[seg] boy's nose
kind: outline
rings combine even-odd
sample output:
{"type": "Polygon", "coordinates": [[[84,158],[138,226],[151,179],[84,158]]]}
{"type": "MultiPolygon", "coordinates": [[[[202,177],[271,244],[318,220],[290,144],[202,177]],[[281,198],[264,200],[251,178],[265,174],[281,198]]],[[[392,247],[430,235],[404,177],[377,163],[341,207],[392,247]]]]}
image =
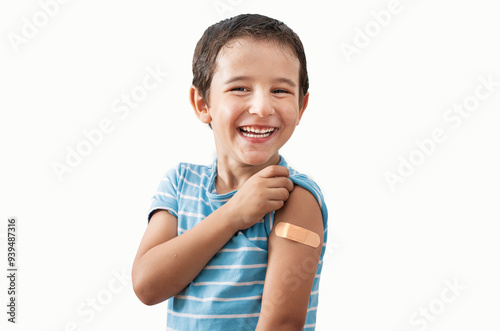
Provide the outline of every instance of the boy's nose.
{"type": "Polygon", "coordinates": [[[266,95],[266,93],[255,93],[253,98],[252,99],[249,111],[250,115],[251,114],[257,115],[261,117],[265,117],[274,114],[274,107],[272,103],[271,96],[272,95],[266,95]]]}

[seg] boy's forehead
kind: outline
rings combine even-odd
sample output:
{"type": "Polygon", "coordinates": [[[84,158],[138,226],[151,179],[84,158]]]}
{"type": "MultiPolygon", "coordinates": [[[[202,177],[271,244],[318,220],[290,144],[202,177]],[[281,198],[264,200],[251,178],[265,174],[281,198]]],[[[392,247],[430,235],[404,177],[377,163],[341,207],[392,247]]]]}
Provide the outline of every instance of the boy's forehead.
{"type": "Polygon", "coordinates": [[[257,69],[290,76],[289,78],[295,80],[298,85],[299,78],[300,62],[289,46],[281,44],[276,41],[270,40],[244,37],[231,40],[222,47],[217,57],[215,75],[219,74],[224,76],[238,74],[251,73],[257,69]]]}

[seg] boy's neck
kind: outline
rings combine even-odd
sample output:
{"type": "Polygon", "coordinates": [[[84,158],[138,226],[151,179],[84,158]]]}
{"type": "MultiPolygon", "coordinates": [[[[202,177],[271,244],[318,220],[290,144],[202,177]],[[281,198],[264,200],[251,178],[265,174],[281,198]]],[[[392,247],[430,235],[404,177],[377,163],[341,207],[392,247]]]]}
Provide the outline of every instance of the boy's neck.
{"type": "Polygon", "coordinates": [[[225,194],[241,188],[246,181],[252,176],[263,169],[271,165],[278,165],[280,161],[280,157],[278,153],[272,156],[266,163],[259,165],[249,165],[240,163],[233,159],[227,157],[217,158],[217,175],[215,181],[215,185],[217,194],[225,194]]]}

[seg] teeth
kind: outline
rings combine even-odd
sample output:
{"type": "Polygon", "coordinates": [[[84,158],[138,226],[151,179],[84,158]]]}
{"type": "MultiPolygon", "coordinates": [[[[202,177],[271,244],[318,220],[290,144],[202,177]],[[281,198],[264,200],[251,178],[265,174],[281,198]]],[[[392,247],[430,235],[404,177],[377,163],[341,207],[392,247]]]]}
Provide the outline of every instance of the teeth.
{"type": "Polygon", "coordinates": [[[271,127],[267,128],[262,128],[262,129],[250,126],[245,126],[240,128],[240,131],[244,137],[259,138],[263,138],[268,137],[274,132],[275,128],[271,127]]]}
{"type": "Polygon", "coordinates": [[[246,132],[259,133],[269,133],[274,131],[274,127],[264,128],[261,129],[250,126],[244,126],[246,127],[241,127],[241,130],[246,132]]]}
{"type": "Polygon", "coordinates": [[[257,138],[262,138],[270,136],[272,133],[272,132],[260,134],[253,134],[242,131],[242,135],[246,137],[257,138]]]}

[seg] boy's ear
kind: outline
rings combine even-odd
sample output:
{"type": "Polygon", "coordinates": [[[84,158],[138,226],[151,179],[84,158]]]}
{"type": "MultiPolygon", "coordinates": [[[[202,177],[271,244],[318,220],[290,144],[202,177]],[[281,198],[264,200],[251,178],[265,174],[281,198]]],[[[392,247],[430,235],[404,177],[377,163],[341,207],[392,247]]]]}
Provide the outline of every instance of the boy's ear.
{"type": "Polygon", "coordinates": [[[304,112],[307,107],[309,98],[309,92],[307,92],[305,96],[303,98],[303,103],[301,109],[299,109],[299,119],[298,117],[297,125],[298,125],[304,112]]]}
{"type": "Polygon", "coordinates": [[[209,124],[212,120],[209,110],[208,104],[207,103],[201,95],[198,90],[193,84],[190,88],[190,101],[193,108],[197,117],[205,124],[209,124]]]}

